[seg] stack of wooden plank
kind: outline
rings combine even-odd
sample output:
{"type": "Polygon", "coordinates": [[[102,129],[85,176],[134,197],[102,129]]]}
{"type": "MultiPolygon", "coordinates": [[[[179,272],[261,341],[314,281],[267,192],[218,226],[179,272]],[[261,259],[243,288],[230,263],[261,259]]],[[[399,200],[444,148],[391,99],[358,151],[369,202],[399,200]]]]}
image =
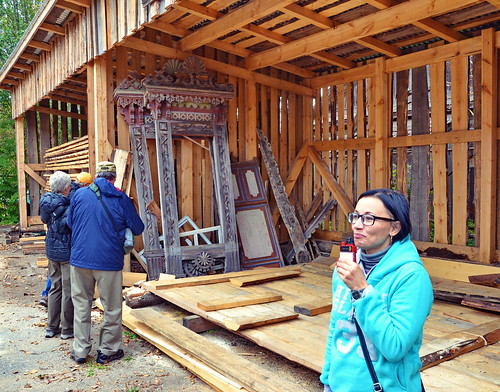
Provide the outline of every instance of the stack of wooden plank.
{"type": "Polygon", "coordinates": [[[24,255],[32,254],[45,253],[45,236],[33,236],[29,237],[24,237],[19,239],[19,244],[24,255]]]}
{"type": "MultiPolygon", "coordinates": [[[[216,325],[227,329],[263,347],[317,372],[321,371],[328,329],[330,305],[331,265],[335,258],[331,257],[302,265],[285,267],[278,270],[263,270],[243,271],[220,275],[146,282],[142,287],[162,298],[216,325]]],[[[424,329],[424,340],[421,352],[423,364],[422,375],[427,391],[446,391],[451,389],[457,392],[494,390],[498,380],[494,365],[484,366],[500,353],[500,316],[494,311],[483,312],[465,303],[436,301],[424,329]],[[448,374],[444,379],[441,373],[448,374]]],[[[140,335],[147,330],[159,334],[170,342],[174,342],[178,349],[201,361],[212,370],[218,367],[219,355],[212,360],[191,345],[184,344],[183,330],[177,331],[165,321],[163,316],[151,308],[134,310],[123,317],[125,325],[129,325],[140,335]]],[[[494,304],[500,299],[498,289],[449,280],[435,277],[434,281],[436,297],[444,291],[454,292],[453,297],[483,298],[494,304]]],[[[242,384],[239,374],[220,368],[220,372],[234,382],[242,384]]],[[[257,390],[245,384],[244,389],[257,390]]],[[[274,378],[274,382],[279,386],[281,381],[274,378]]],[[[156,341],[146,332],[146,338],[156,341]]],[[[201,348],[206,343],[198,342],[201,348]]]]}
{"type": "Polygon", "coordinates": [[[49,149],[47,149],[44,158],[47,170],[61,170],[66,171],[72,169],[89,170],[89,147],[88,136],[82,137],[49,149]]]}

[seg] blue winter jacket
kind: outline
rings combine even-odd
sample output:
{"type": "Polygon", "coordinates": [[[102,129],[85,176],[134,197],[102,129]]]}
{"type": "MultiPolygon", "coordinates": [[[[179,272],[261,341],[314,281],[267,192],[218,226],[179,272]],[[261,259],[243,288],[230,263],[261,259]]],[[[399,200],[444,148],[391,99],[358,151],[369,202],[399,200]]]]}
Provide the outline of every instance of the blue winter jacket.
{"type": "Polygon", "coordinates": [[[71,239],[70,231],[66,223],[67,212],[70,205],[70,199],[62,194],[52,193],[48,192],[41,196],[40,203],[40,216],[43,223],[47,224],[48,227],[45,239],[45,243],[46,255],[49,260],[58,262],[69,261],[70,257],[71,239]]]}
{"type": "Polygon", "coordinates": [[[113,225],[96,194],[90,187],[84,187],[78,190],[72,198],[68,216],[68,226],[72,229],[71,254],[70,262],[74,267],[108,271],[118,271],[123,269],[124,252],[123,248],[125,229],[130,228],[134,235],[140,235],[144,229],[144,225],[130,199],[110,182],[103,178],[97,178],[93,181],[99,189],[103,200],[111,214],[118,230],[118,234],[114,229],[113,225]]]}
{"type": "Polygon", "coordinates": [[[374,287],[365,297],[353,302],[351,291],[342,281],[334,270],[332,281],[332,310],[324,364],[320,380],[336,392],[363,392],[372,391],[372,381],[362,351],[352,317],[354,312],[366,339],[372,362],[384,392],[394,392],[398,391],[421,392],[419,349],[422,343],[423,326],[432,306],[433,292],[431,281],[409,236],[402,241],[394,243],[382,259],[372,270],[367,277],[367,282],[374,287]]]}

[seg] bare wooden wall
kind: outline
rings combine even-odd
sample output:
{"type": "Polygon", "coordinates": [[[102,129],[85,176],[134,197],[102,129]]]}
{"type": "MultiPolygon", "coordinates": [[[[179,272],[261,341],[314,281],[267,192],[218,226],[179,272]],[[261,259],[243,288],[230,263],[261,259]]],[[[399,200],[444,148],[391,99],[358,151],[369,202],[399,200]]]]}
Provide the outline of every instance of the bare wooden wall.
{"type": "MultiPolygon", "coordinates": [[[[490,47],[494,34],[487,30],[482,37],[475,38],[464,55],[450,55],[438,56],[433,48],[407,56],[408,62],[378,60],[373,67],[367,66],[362,79],[347,79],[340,74],[331,77],[333,83],[318,90],[315,107],[313,145],[317,148],[339,184],[353,201],[367,188],[388,187],[400,190],[409,197],[412,221],[414,225],[413,237],[422,249],[434,246],[465,254],[474,260],[498,261],[498,253],[490,247],[498,248],[498,158],[496,154],[498,143],[498,119],[496,115],[498,102],[498,50],[492,51],[490,47]]],[[[344,212],[338,207],[330,216],[322,236],[333,239],[347,229],[344,212]]],[[[314,176],[314,189],[320,188],[322,178],[314,176]]]]}

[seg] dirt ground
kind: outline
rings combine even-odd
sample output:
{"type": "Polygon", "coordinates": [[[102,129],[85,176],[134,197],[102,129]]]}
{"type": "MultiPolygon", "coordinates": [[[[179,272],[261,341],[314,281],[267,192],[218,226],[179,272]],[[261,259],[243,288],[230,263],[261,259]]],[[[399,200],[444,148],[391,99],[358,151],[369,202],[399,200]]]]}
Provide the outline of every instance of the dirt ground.
{"type": "MultiPolygon", "coordinates": [[[[120,392],[186,391],[196,392],[213,391],[213,389],[156,348],[129,331],[124,326],[124,358],[105,366],[95,363],[99,329],[102,318],[102,312],[96,308],[92,312],[93,325],[92,330],[93,350],[86,364],[78,365],[69,358],[72,340],[62,340],[58,337],[47,339],[44,335],[47,318],[46,308],[38,304],[45,282],[47,269],[36,267],[36,258],[44,254],[32,255],[24,255],[18,243],[7,245],[0,245],[0,374],[1,390],[9,391],[58,392],[81,392],[85,391],[120,392]]],[[[304,368],[227,331],[220,329],[203,334],[209,339],[277,373],[281,377],[294,380],[307,391],[322,391],[317,373],[304,368]]],[[[177,308],[177,312],[180,316],[183,311],[177,308]]]]}

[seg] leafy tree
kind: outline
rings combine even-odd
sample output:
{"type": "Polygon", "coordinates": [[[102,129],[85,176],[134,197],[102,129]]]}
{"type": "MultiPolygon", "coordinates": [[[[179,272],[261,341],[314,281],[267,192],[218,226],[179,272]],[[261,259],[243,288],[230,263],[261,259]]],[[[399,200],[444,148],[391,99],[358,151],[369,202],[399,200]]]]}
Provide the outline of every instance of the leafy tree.
{"type": "MultiPolygon", "coordinates": [[[[17,184],[16,151],[16,141],[14,123],[11,117],[11,98],[10,91],[0,91],[0,224],[11,224],[19,221],[17,184]]],[[[17,45],[41,4],[43,0],[0,0],[0,65],[2,68],[14,51],[17,45]]]]}

